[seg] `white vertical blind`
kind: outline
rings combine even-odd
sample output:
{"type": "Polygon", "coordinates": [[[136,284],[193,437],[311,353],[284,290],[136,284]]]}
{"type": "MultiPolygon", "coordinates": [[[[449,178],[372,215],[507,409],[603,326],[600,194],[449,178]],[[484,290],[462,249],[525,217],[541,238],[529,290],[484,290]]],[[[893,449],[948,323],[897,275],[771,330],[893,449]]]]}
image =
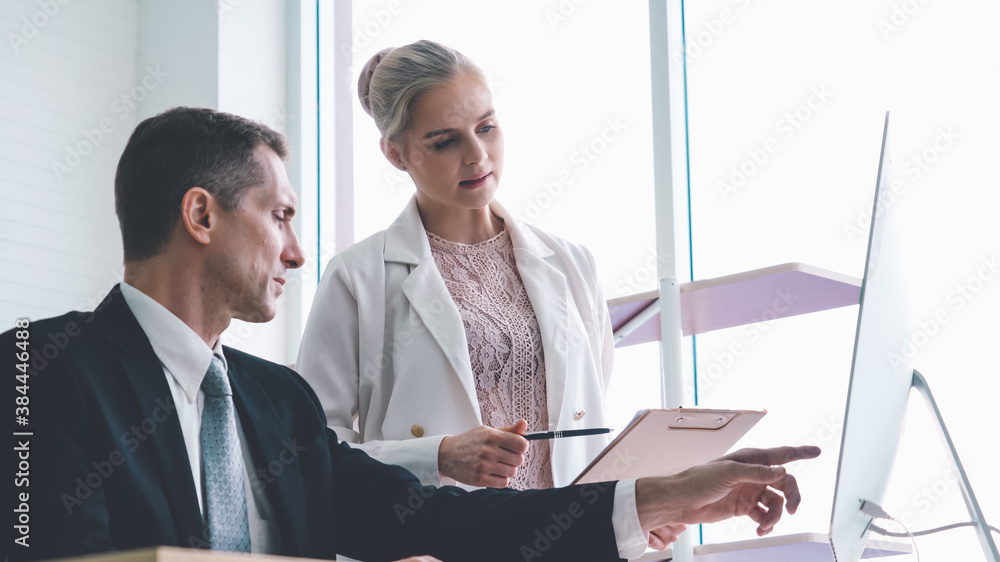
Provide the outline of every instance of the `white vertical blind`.
{"type": "Polygon", "coordinates": [[[137,3],[133,0],[80,0],[65,4],[57,0],[0,2],[0,29],[5,40],[0,49],[0,288],[0,331],[11,327],[17,317],[42,318],[74,309],[92,309],[121,275],[121,243],[113,202],[113,179],[117,160],[135,123],[135,107],[162,79],[155,68],[136,70],[137,3]]]}

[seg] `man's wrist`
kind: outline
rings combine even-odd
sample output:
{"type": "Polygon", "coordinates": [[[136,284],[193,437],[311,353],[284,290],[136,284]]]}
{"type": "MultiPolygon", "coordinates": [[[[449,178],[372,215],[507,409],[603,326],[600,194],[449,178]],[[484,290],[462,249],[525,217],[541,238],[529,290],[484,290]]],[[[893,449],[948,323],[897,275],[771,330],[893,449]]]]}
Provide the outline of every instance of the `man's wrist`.
{"type": "Polygon", "coordinates": [[[449,464],[443,459],[446,459],[448,455],[446,448],[450,446],[450,444],[445,444],[451,439],[452,435],[447,435],[442,438],[438,448],[437,461],[437,468],[440,479],[451,478],[451,477],[445,470],[450,467],[446,466],[449,464]]]}
{"type": "Polygon", "coordinates": [[[652,530],[670,524],[683,524],[685,507],[683,495],[678,492],[683,488],[678,482],[676,476],[641,478],[637,480],[635,489],[636,499],[636,509],[643,532],[647,533],[652,530]]]}

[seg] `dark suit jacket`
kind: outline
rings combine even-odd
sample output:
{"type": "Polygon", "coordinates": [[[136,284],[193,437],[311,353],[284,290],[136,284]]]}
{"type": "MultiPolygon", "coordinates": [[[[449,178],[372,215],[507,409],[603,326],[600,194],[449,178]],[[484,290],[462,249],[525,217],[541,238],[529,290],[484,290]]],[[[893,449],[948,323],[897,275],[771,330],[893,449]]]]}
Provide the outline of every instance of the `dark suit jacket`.
{"type": "MultiPolygon", "coordinates": [[[[322,409],[310,386],[292,370],[232,349],[225,349],[235,403],[255,465],[248,468],[254,489],[262,487],[279,522],[282,554],[330,558],[339,552],[363,560],[382,560],[429,553],[445,560],[618,560],[611,521],[614,483],[529,492],[484,490],[468,493],[453,487],[422,487],[412,474],[396,466],[384,465],[342,443],[326,428],[322,409]]],[[[30,482],[14,480],[17,493],[30,493],[29,549],[6,540],[15,558],[40,558],[160,545],[206,547],[202,520],[183,438],[160,362],[116,286],[94,313],[75,313],[30,323],[30,426],[14,426],[14,431],[32,431],[32,436],[20,438],[30,451],[30,482]]],[[[8,369],[17,340],[13,330],[0,335],[0,356],[8,357],[3,367],[8,369]]]]}

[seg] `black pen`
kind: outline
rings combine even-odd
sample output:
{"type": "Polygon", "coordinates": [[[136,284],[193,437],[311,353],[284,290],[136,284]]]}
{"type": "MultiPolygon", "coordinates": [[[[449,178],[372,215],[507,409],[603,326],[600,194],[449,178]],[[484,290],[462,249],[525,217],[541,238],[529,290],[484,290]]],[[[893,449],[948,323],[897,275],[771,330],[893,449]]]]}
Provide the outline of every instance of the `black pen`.
{"type": "Polygon", "coordinates": [[[612,430],[609,428],[591,428],[589,429],[580,429],[556,431],[544,432],[534,432],[521,435],[527,440],[536,440],[568,437],[594,435],[610,433],[612,430]]]}

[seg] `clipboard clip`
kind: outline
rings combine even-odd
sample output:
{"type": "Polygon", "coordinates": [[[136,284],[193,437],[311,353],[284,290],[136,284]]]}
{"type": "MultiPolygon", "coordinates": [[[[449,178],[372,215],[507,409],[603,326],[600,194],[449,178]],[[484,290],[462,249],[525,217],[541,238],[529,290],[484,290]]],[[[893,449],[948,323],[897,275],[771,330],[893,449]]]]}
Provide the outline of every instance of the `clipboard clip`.
{"type": "Polygon", "coordinates": [[[694,409],[682,411],[679,409],[671,418],[667,424],[670,429],[717,430],[722,428],[727,425],[740,414],[739,412],[715,410],[702,410],[694,409]]]}

